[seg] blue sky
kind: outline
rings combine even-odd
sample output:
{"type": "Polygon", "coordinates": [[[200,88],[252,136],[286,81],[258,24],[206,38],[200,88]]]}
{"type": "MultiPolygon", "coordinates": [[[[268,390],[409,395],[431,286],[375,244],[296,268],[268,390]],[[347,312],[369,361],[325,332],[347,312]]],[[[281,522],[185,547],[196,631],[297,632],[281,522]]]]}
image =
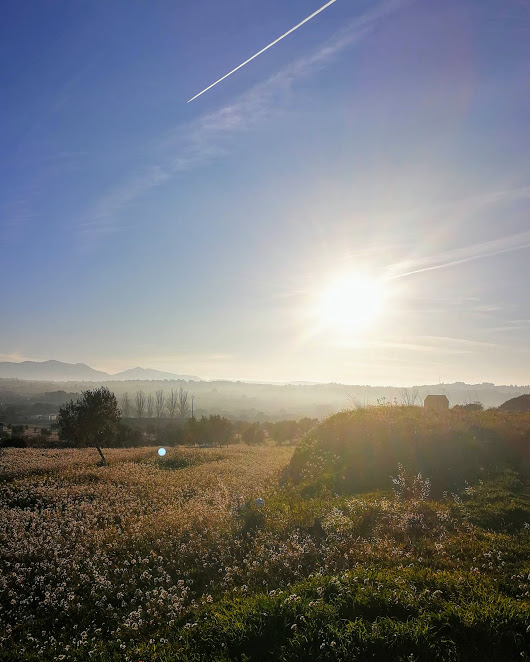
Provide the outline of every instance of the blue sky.
{"type": "MultiPolygon", "coordinates": [[[[530,3],[525,0],[367,1],[341,0],[191,104],[185,102],[320,7],[323,0],[244,0],[138,3],[124,1],[20,3],[4,1],[0,26],[0,249],[2,257],[0,360],[53,359],[86,363],[112,372],[136,365],[217,378],[334,381],[371,384],[405,384],[461,381],[529,384],[530,380],[530,218],[530,3]],[[359,329],[319,318],[319,300],[343,277],[360,283],[381,282],[384,296],[376,314],[359,329]]],[[[343,309],[359,317],[364,304],[347,289],[343,309]]]]}

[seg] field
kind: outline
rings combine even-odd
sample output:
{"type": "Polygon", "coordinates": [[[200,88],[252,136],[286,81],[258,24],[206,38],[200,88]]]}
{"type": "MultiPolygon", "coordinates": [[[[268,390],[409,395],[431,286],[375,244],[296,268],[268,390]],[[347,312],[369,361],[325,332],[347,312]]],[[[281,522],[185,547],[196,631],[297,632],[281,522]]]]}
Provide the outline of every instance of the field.
{"type": "Polygon", "coordinates": [[[298,462],[292,462],[293,447],[239,445],[221,449],[170,449],[167,458],[159,459],[154,448],[108,450],[109,467],[97,467],[95,450],[8,449],[0,458],[0,660],[130,660],[136,662],[186,660],[530,660],[530,503],[526,473],[509,466],[496,467],[462,489],[429,498],[429,482],[396,468],[384,489],[354,495],[307,481],[308,466],[314,466],[314,443],[310,439],[295,451],[298,462]],[[285,480],[304,460],[304,482],[285,480]]]}

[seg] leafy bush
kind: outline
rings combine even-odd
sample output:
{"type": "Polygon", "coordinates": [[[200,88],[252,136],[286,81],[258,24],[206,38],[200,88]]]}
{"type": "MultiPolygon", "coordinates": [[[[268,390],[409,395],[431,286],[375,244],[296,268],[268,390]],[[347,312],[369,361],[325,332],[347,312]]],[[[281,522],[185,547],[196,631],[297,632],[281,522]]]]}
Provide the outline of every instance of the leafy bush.
{"type": "Polygon", "coordinates": [[[16,436],[12,436],[4,438],[0,442],[0,447],[7,448],[26,448],[28,445],[27,441],[24,437],[16,436]]]}
{"type": "Polygon", "coordinates": [[[164,470],[175,470],[182,469],[187,467],[191,465],[190,459],[179,454],[174,454],[170,457],[158,457],[155,462],[157,467],[164,470]]]}
{"type": "Polygon", "coordinates": [[[393,475],[399,462],[409,473],[422,475],[431,479],[432,496],[439,497],[444,491],[457,489],[469,481],[477,480],[485,470],[498,466],[515,466],[528,461],[530,448],[530,416],[523,414],[483,411],[437,411],[414,407],[377,406],[345,411],[330,417],[305,435],[295,452],[283,478],[299,485],[309,493],[317,493],[325,489],[341,494],[388,488],[388,477],[393,475]]]}

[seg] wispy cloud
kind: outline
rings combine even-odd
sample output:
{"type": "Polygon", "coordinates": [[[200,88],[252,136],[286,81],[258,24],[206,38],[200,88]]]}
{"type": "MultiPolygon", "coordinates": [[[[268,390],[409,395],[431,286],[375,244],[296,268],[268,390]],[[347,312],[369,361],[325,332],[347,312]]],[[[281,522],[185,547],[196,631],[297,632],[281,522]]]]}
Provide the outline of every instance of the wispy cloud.
{"type": "Polygon", "coordinates": [[[121,211],[151,189],[183,173],[217,160],[230,151],[231,143],[235,136],[269,120],[281,111],[295,82],[314,74],[330,63],[343,52],[367,35],[383,20],[413,0],[388,0],[359,16],[311,53],[299,58],[265,81],[257,84],[234,101],[213,112],[204,114],[190,122],[181,124],[170,131],[156,144],[151,155],[152,164],[141,173],[132,176],[102,198],[80,223],[82,230],[99,233],[106,233],[119,229],[118,218],[121,211]]]}
{"type": "Polygon", "coordinates": [[[33,182],[17,191],[14,198],[0,210],[0,243],[9,243],[16,240],[23,234],[26,227],[34,218],[36,215],[33,209],[33,200],[40,191],[40,185],[38,181],[34,180],[33,182]]]}
{"type": "Polygon", "coordinates": [[[400,263],[391,267],[388,279],[392,280],[421,273],[450,267],[476,260],[494,256],[499,254],[516,251],[530,247],[530,231],[527,231],[485,242],[480,242],[475,244],[406,262],[400,263]]]}
{"type": "Polygon", "coordinates": [[[421,353],[442,354],[472,354],[475,350],[499,348],[503,346],[495,343],[480,341],[469,339],[440,336],[419,335],[414,337],[414,343],[402,338],[392,337],[381,339],[362,338],[356,341],[346,340],[340,343],[334,342],[330,344],[335,347],[363,350],[396,350],[421,353]]]}
{"type": "Polygon", "coordinates": [[[111,191],[99,201],[87,217],[79,222],[78,226],[84,233],[95,232],[102,234],[108,234],[124,228],[117,226],[117,215],[131,205],[143,193],[156,186],[160,185],[170,179],[170,173],[161,167],[155,165],[142,174],[131,179],[119,187],[111,191]]]}

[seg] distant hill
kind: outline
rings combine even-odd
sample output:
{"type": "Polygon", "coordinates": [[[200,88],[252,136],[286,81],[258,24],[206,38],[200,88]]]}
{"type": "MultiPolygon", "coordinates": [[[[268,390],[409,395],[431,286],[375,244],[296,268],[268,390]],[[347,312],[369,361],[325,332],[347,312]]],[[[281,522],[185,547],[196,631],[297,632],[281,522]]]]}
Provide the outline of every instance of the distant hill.
{"type": "MultiPolygon", "coordinates": [[[[322,418],[342,410],[384,402],[402,404],[413,402],[420,406],[428,395],[445,394],[449,400],[450,407],[479,401],[486,408],[496,408],[511,399],[530,393],[530,385],[495,385],[491,383],[469,384],[460,382],[448,384],[418,385],[407,389],[393,386],[348,385],[335,383],[302,385],[254,383],[224,380],[206,381],[181,376],[187,383],[182,385],[194,399],[195,416],[218,414],[235,420],[258,421],[274,421],[306,417],[322,418]]],[[[105,385],[120,398],[127,392],[131,399],[139,389],[146,395],[155,395],[157,390],[164,390],[166,395],[174,384],[164,382],[162,378],[176,379],[180,376],[168,373],[157,373],[158,379],[153,379],[154,373],[132,375],[143,379],[125,379],[122,372],[120,377],[107,376],[89,383],[84,379],[76,381],[69,378],[62,381],[40,378],[32,380],[24,378],[0,378],[0,403],[5,406],[11,403],[30,402],[34,403],[66,401],[94,385],[105,385]]]]}
{"type": "Polygon", "coordinates": [[[98,371],[83,363],[71,364],[53,360],[39,362],[32,361],[14,362],[0,362],[0,378],[15,378],[40,381],[42,380],[53,381],[99,381],[110,378],[106,372],[98,371]]]}
{"type": "Polygon", "coordinates": [[[202,381],[198,376],[182,375],[160,371],[153,369],[147,369],[139,367],[135,367],[115,374],[111,376],[112,379],[121,381],[128,380],[185,380],[202,381]]]}
{"type": "Polygon", "coordinates": [[[58,381],[62,382],[73,381],[81,382],[88,381],[99,382],[113,380],[121,381],[130,380],[188,380],[201,381],[199,377],[169,373],[151,369],[146,369],[139,367],[123,371],[113,375],[103,371],[98,371],[83,363],[71,364],[53,360],[39,362],[34,361],[12,362],[0,362],[0,378],[14,378],[38,381],[58,381]]]}
{"type": "Polygon", "coordinates": [[[499,410],[512,411],[517,411],[530,412],[530,394],[525,394],[511,399],[499,406],[499,410]]]}

